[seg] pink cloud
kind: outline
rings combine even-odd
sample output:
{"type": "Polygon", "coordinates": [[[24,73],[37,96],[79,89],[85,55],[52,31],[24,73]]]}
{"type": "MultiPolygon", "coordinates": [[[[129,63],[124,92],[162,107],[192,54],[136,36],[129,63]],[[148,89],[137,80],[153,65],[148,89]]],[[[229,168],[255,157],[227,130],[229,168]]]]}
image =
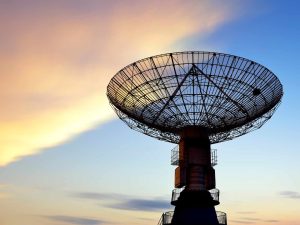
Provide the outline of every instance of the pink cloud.
{"type": "Polygon", "coordinates": [[[114,116],[110,109],[105,96],[106,86],[112,76],[122,67],[138,58],[174,50],[169,47],[177,41],[185,37],[201,32],[205,34],[213,31],[222,24],[232,18],[231,8],[216,5],[211,1],[155,1],[145,2],[115,1],[111,4],[104,1],[76,1],[64,0],[59,2],[26,0],[21,2],[9,1],[2,3],[0,11],[0,30],[1,34],[0,41],[0,105],[1,109],[0,116],[0,162],[2,166],[28,155],[35,154],[44,148],[58,144],[96,124],[106,121],[114,116]]]}

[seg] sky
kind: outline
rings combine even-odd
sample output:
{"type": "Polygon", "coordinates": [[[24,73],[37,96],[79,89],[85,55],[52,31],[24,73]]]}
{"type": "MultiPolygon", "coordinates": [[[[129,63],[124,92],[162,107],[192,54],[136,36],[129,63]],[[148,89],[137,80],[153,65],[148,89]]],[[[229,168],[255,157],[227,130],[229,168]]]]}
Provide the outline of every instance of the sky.
{"type": "Polygon", "coordinates": [[[174,168],[170,164],[170,151],[176,145],[154,139],[132,130],[116,117],[107,100],[106,87],[110,79],[123,67],[139,59],[163,53],[190,50],[217,51],[241,56],[262,64],[275,73],[283,84],[284,94],[282,103],[271,119],[260,129],[231,141],[213,145],[218,151],[218,164],[215,168],[221,204],[215,208],[227,213],[228,224],[287,225],[300,225],[300,184],[299,165],[300,153],[299,90],[300,83],[299,72],[300,4],[297,0],[280,1],[257,0],[141,1],[62,0],[58,1],[34,0],[0,0],[0,215],[0,225],[56,225],[157,224],[162,212],[174,209],[169,204],[174,181],[174,168]]]}

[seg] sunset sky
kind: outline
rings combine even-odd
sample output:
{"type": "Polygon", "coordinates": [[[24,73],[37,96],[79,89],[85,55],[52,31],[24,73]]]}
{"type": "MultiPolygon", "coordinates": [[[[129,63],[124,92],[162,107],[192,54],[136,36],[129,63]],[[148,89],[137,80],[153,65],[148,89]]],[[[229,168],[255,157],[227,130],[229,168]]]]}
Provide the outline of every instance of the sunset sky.
{"type": "Polygon", "coordinates": [[[213,145],[218,151],[218,164],[215,168],[221,204],[215,208],[227,213],[228,224],[279,225],[300,225],[300,103],[300,66],[299,59],[300,43],[300,3],[296,0],[279,1],[263,0],[185,0],[153,1],[51,0],[0,0],[0,216],[0,225],[110,225],[157,224],[162,212],[173,210],[169,203],[174,181],[174,168],[170,164],[170,151],[175,145],[157,140],[129,129],[113,112],[106,97],[106,87],[110,79],[123,67],[141,58],[168,52],[191,50],[223,52],[244,57],[262,64],[275,73],[283,84],[284,94],[282,103],[272,118],[261,129],[231,141],[213,145]]]}

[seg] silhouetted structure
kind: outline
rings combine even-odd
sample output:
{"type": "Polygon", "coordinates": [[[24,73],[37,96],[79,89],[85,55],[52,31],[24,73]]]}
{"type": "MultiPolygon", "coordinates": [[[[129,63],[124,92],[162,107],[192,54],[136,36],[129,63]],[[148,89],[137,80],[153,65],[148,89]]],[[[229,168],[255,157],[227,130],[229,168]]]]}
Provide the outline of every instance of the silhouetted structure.
{"type": "Polygon", "coordinates": [[[214,206],[219,204],[219,192],[215,184],[215,172],[213,167],[216,163],[216,154],[211,151],[211,144],[229,140],[261,127],[273,114],[280,102],[283,92],[281,83],[271,71],[259,64],[241,57],[226,54],[211,52],[200,52],[182,52],[159,55],[140,60],[129,65],[118,72],[111,80],[107,88],[107,95],[114,109],[120,118],[131,128],[158,139],[179,144],[179,151],[175,149],[172,154],[172,165],[177,165],[175,172],[175,189],[172,194],[171,204],[175,205],[175,211],[164,213],[159,223],[163,224],[186,225],[207,225],[226,224],[226,213],[216,212],[214,206]]]}

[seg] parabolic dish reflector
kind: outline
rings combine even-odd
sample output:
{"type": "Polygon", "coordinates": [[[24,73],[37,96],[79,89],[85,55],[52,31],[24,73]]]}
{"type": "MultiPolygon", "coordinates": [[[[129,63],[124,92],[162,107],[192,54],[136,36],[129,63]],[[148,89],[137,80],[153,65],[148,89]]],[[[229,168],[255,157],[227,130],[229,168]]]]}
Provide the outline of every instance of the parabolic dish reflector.
{"type": "Polygon", "coordinates": [[[197,127],[206,130],[212,144],[232,139],[259,128],[271,117],[279,104],[283,93],[282,85],[276,76],[264,66],[250,60],[240,57],[222,53],[194,51],[163,54],[146,58],[133,63],[120,70],[111,80],[107,88],[107,96],[118,116],[131,128],[153,137],[170,142],[179,143],[179,134],[186,127],[197,127]]]}

